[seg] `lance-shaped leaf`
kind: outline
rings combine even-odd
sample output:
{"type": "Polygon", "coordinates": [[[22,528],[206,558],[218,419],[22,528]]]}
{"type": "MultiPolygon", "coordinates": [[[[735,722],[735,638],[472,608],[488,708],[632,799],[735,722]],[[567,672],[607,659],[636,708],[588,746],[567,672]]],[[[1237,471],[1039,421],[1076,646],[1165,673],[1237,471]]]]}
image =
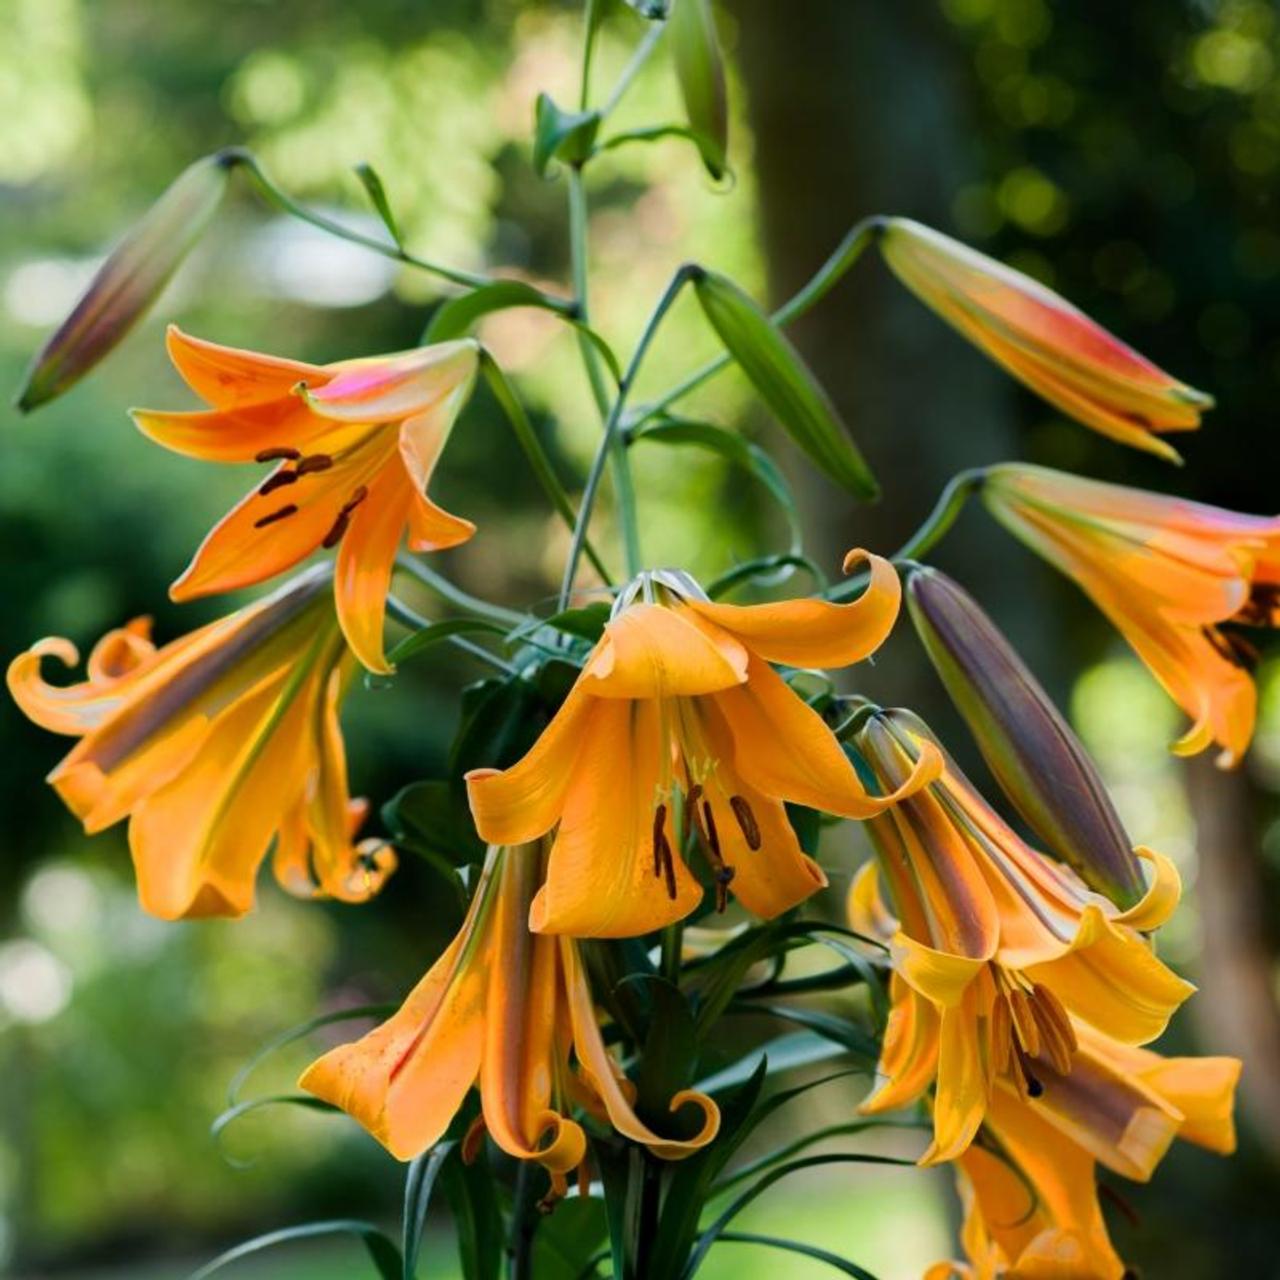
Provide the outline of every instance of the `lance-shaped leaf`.
{"type": "Polygon", "coordinates": [[[724,68],[710,0],[677,0],[670,21],[676,72],[687,118],[707,170],[716,180],[724,175],[726,164],[728,117],[724,68]]]}
{"type": "Polygon", "coordinates": [[[708,320],[726,348],[782,425],[821,469],[842,486],[860,498],[871,499],[878,495],[878,486],[863,457],[851,439],[832,402],[796,350],[761,308],[733,282],[713,272],[701,272],[695,279],[695,291],[708,320]]]}
{"type": "Polygon", "coordinates": [[[156,301],[166,284],[207,227],[224,194],[231,169],[238,163],[239,152],[220,152],[197,161],[182,172],[144,216],[128,232],[98,270],[84,295],[38,354],[27,373],[15,402],[24,413],[61,395],[108,355],[156,301]]]}
{"type": "Polygon", "coordinates": [[[985,612],[958,584],[937,570],[918,568],[911,573],[907,585],[909,611],[918,633],[953,702],[966,721],[992,773],[1015,807],[1051,852],[1074,868],[1088,884],[1127,908],[1145,893],[1144,875],[1104,785],[1081,742],[1030,670],[985,612]]]}

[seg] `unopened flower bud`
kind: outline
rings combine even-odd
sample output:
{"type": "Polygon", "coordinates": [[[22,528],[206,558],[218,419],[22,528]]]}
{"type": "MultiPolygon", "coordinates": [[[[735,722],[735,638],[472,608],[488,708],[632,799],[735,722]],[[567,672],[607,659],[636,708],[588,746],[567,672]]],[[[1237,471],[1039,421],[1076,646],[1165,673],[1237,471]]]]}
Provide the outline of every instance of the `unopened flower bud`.
{"type": "Polygon", "coordinates": [[[951,698],[968,725],[990,770],[1009,799],[1046,847],[1075,870],[1092,887],[1126,908],[1138,900],[1146,888],[1143,873],[1102,781],[1081,742],[1030,670],[985,612],[957,583],[934,569],[916,569],[909,578],[907,592],[910,613],[918,633],[951,698]]]}
{"type": "Polygon", "coordinates": [[[156,301],[168,281],[205,230],[221,200],[239,152],[227,151],[204,157],[186,168],[108,256],[79,302],[35,358],[17,395],[16,406],[26,413],[62,394],[106,357],[156,301]]]}

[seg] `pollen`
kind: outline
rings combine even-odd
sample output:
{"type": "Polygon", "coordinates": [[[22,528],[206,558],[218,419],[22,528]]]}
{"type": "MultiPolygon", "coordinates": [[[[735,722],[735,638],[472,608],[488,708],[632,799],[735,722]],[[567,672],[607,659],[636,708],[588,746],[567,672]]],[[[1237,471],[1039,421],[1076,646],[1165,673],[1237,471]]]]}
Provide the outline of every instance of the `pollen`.
{"type": "Polygon", "coordinates": [[[254,528],[262,528],[295,514],[299,509],[297,505],[292,503],[281,507],[274,511],[260,518],[254,522],[254,528]]]}

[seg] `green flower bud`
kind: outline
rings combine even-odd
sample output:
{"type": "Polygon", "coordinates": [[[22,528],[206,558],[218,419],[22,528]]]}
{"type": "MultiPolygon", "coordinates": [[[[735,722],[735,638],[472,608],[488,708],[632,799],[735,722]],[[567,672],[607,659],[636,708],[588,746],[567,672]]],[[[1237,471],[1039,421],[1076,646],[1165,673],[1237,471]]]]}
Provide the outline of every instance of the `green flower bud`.
{"type": "Polygon", "coordinates": [[[108,256],[79,302],[34,359],[15,402],[19,410],[27,412],[61,395],[107,356],[152,305],[207,226],[223,197],[231,168],[239,161],[240,153],[232,150],[204,157],[186,168],[108,256]]]}
{"type": "Polygon", "coordinates": [[[1097,770],[1073,730],[1014,649],[975,601],[952,580],[934,569],[916,569],[907,582],[907,600],[913,623],[951,698],[968,725],[989,768],[1012,803],[1046,847],[1075,870],[1091,886],[1125,908],[1135,903],[1146,890],[1140,865],[1097,770]]]}

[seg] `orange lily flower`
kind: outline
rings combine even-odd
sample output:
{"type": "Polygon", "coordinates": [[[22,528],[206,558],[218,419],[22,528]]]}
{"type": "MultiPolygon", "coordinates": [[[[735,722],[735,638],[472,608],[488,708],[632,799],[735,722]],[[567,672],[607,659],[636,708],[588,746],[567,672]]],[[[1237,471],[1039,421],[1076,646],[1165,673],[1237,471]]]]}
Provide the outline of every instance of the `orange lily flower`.
{"type": "Polygon", "coordinates": [[[1115,440],[1177,462],[1180,456],[1158,433],[1198,429],[1202,412],[1214,406],[1211,397],[1168,375],[1057,294],[1035,280],[932,229],[905,218],[885,219],[880,244],[886,261],[902,282],[922,301],[1021,382],[1069,416],[1115,440]]]}
{"type": "MultiPolygon", "coordinates": [[[[1052,862],[1025,844],[986,803],[948,757],[940,780],[906,799],[867,826],[880,857],[864,866],[852,886],[849,906],[855,929],[884,938],[893,958],[892,1012],[878,1069],[883,1081],[862,1108],[871,1113],[902,1107],[936,1083],[933,1143],[921,1161],[928,1164],[954,1159],[966,1150],[979,1128],[998,1084],[1034,1099],[1049,1094],[1048,1076],[1067,1077],[1078,1060],[1078,1019],[1127,1044],[1144,1044],[1162,1033],[1173,1011],[1195,989],[1158,962],[1142,934],[1164,922],[1177,904],[1181,885],[1174,865],[1150,850],[1137,850],[1155,872],[1146,895],[1130,910],[1121,912],[1064,865],[1052,862]]],[[[925,726],[907,711],[873,713],[855,737],[856,746],[887,788],[897,788],[934,741],[925,726]]]]}
{"type": "MultiPolygon", "coordinates": [[[[898,796],[870,797],[828,726],[768,664],[837,667],[868,657],[886,638],[897,615],[902,590],[895,570],[884,559],[853,551],[845,564],[869,563],[870,583],[860,599],[844,606],[810,598],[744,607],[711,603],[688,576],[671,570],[642,575],[617,598],[613,617],[561,709],[524,759],[505,771],[474,770],[466,777],[476,828],[491,843],[516,843],[538,838],[557,828],[546,884],[532,903],[531,927],[540,932],[619,937],[643,934],[682,918],[696,908],[704,893],[680,855],[694,836],[716,882],[719,907],[723,908],[729,887],[745,908],[767,918],[789,909],[827,883],[821,868],[802,852],[783,808],[786,800],[854,819],[880,812],[898,796]]],[[[901,792],[920,786],[935,762],[924,760],[901,792]]]]}
{"type": "Polygon", "coordinates": [[[1120,1280],[1129,1274],[1110,1241],[1096,1195],[1096,1164],[1099,1160],[1126,1176],[1146,1179],[1175,1135],[1226,1156],[1234,1150],[1233,1100],[1241,1063],[1231,1058],[1164,1058],[1152,1052],[1119,1045],[1083,1028],[1088,1077],[1078,1086],[1077,1126],[1063,1125],[1059,1116],[1004,1089],[997,1090],[984,1125],[991,1145],[974,1143],[957,1161],[957,1180],[966,1211],[961,1241],[969,1262],[939,1263],[927,1272],[924,1280],[1120,1280]],[[1141,1142],[1149,1154],[1136,1174],[1129,1160],[1113,1161],[1113,1135],[1125,1127],[1148,1134],[1141,1142]]]}
{"type": "Polygon", "coordinates": [[[473,1084],[479,1087],[484,1127],[500,1149],[519,1159],[541,1162],[551,1176],[555,1194],[564,1194],[568,1174],[582,1163],[587,1150],[583,1126],[569,1114],[575,1102],[593,1118],[666,1160],[682,1159],[709,1143],[719,1130],[719,1111],[712,1099],[691,1090],[679,1091],[669,1102],[673,1115],[690,1104],[701,1111],[701,1126],[689,1137],[658,1135],[637,1116],[631,1104],[632,1087],[605,1046],[576,941],[570,938],[533,935],[527,925],[530,903],[545,874],[544,844],[507,849],[491,846],[467,916],[458,935],[392,1018],[358,1041],[334,1049],[309,1066],[299,1086],[347,1111],[396,1157],[407,1161],[425,1152],[443,1136],[473,1084]]]}
{"type": "Polygon", "coordinates": [[[1280,519],[1245,515],[1210,506],[1030,466],[1002,465],[988,470],[982,491],[988,508],[1006,528],[1076,582],[1116,626],[1163,687],[1195,722],[1172,748],[1179,755],[1195,754],[1215,742],[1221,746],[1219,765],[1236,764],[1250,743],[1256,718],[1256,690],[1249,670],[1256,655],[1246,641],[1220,628],[1226,623],[1253,626],[1280,626],[1280,519]]]}
{"type": "Polygon", "coordinates": [[[8,669],[8,687],[22,711],[45,729],[81,738],[48,779],[90,835],[129,816],[129,840],[143,909],[162,918],[241,915],[252,906],[257,869],[276,835],[275,869],[283,886],[293,893],[359,902],[375,894],[395,866],[395,853],[380,840],[351,841],[366,806],[348,799],[346,760],[337,712],[355,665],[334,619],[327,568],[299,575],[271,596],[157,649],[145,617],[109,633],[92,649],[83,683],[59,687],[44,682],[40,668],[46,654],[74,666],[77,649],[66,639],[47,638],[13,660],[8,669]]]}
{"type": "Polygon", "coordinates": [[[467,339],[396,354],[316,366],[221,346],[187,336],[171,326],[167,343],[171,358],[190,387],[212,407],[207,411],[168,413],[137,409],[133,419],[146,436],[182,454],[218,462],[277,462],[276,468],[211,531],[169,593],[181,602],[266,581],[322,548],[338,547],[335,589],[339,622],[354,653],[369,670],[387,673],[382,634],[386,599],[396,552],[404,537],[414,551],[438,551],[466,542],[476,530],[471,522],[443,511],[425,495],[428,483],[457,416],[470,395],[478,366],[478,345],[467,339]]]}

